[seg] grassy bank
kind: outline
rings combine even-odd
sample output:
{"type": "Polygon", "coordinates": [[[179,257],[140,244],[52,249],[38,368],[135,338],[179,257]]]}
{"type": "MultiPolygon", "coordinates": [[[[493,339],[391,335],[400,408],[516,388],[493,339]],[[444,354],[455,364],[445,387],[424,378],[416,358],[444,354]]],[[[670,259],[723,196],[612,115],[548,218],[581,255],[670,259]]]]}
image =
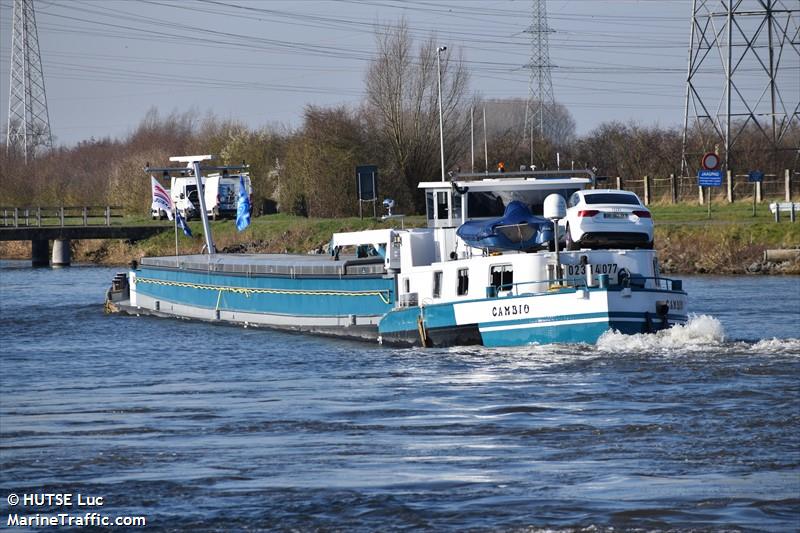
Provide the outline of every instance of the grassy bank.
{"type": "Polygon", "coordinates": [[[712,202],[710,219],[707,206],[696,204],[668,204],[651,206],[656,227],[655,240],[664,272],[685,273],[735,274],[745,273],[757,264],[761,264],[757,271],[788,274],[800,274],[800,263],[777,265],[763,265],[763,252],[767,249],[800,247],[800,223],[790,223],[785,215],[781,223],[776,223],[766,204],[757,205],[754,217],[752,204],[744,201],[732,204],[712,202]]]}
{"type": "MultiPolygon", "coordinates": [[[[775,224],[765,204],[757,207],[757,216],[752,217],[752,205],[743,202],[735,204],[712,204],[712,218],[708,220],[706,207],[694,204],[656,205],[651,207],[656,225],[656,246],[665,273],[688,273],[741,274],[762,261],[764,249],[800,247],[800,223],[791,224],[788,220],[775,224]]],[[[339,219],[315,219],[278,214],[254,218],[252,224],[243,232],[238,232],[232,220],[211,222],[217,249],[229,252],[305,253],[319,249],[327,243],[334,232],[387,228],[393,225],[370,219],[349,218],[339,219]]],[[[76,262],[92,262],[100,264],[124,264],[144,256],[175,254],[175,233],[170,229],[157,236],[134,244],[121,241],[82,241],[74,243],[73,257],[76,262]]],[[[202,225],[198,220],[189,223],[195,237],[187,238],[181,233],[178,239],[180,253],[198,253],[203,246],[202,225]]],[[[15,243],[0,243],[0,258],[30,258],[30,242],[15,243]]],[[[800,264],[796,262],[771,269],[773,273],[800,274],[800,264]]],[[[426,224],[423,216],[406,217],[405,227],[417,227],[426,224]]],[[[125,220],[129,224],[150,224],[156,222],[140,217],[125,220]]]]}

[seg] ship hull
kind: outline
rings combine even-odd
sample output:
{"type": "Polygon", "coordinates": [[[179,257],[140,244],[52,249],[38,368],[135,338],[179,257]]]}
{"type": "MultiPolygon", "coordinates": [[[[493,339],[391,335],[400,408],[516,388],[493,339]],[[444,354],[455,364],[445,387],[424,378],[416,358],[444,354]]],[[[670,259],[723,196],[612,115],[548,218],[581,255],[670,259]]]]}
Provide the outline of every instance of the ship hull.
{"type": "Polygon", "coordinates": [[[116,310],[128,314],[179,318],[290,330],[364,339],[377,339],[377,323],[391,309],[394,298],[394,278],[386,277],[381,262],[366,260],[336,262],[326,257],[286,256],[224,256],[220,254],[212,264],[203,256],[184,256],[176,258],[152,258],[128,274],[127,298],[119,298],[113,303],[116,310]]]}
{"type": "Polygon", "coordinates": [[[613,330],[627,334],[652,333],[686,322],[686,293],[682,291],[621,288],[572,288],[539,295],[526,295],[490,298],[461,303],[442,304],[390,311],[379,323],[380,340],[384,343],[403,345],[448,346],[464,344],[474,344],[494,347],[557,343],[595,343],[605,331],[613,330]]]}

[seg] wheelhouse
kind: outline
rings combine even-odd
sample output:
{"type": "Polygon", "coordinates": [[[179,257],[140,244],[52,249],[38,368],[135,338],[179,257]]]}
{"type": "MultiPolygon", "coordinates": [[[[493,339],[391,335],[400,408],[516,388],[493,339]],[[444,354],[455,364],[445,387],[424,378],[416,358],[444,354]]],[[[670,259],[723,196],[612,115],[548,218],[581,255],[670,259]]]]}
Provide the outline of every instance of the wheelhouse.
{"type": "Polygon", "coordinates": [[[506,207],[513,201],[519,201],[526,205],[534,215],[542,215],[544,200],[548,195],[556,193],[564,197],[565,202],[574,192],[595,185],[595,177],[591,169],[578,171],[543,171],[496,173],[458,174],[453,176],[451,181],[441,182],[420,182],[419,188],[425,190],[427,224],[428,228],[452,228],[470,220],[490,219],[502,216],[506,207]]]}

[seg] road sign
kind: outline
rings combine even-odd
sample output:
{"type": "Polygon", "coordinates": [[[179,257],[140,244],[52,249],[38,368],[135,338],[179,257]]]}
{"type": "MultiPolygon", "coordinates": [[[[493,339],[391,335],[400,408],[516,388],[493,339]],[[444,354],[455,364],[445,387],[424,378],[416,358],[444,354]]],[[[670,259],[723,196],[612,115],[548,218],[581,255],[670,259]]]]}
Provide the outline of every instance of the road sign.
{"type": "Polygon", "coordinates": [[[377,189],[377,177],[378,171],[377,166],[369,165],[356,166],[357,189],[360,201],[373,201],[377,199],[378,192],[377,189]]]}
{"type": "Polygon", "coordinates": [[[698,172],[698,185],[702,187],[720,187],[722,184],[722,171],[718,170],[702,170],[698,172]]]}
{"type": "Polygon", "coordinates": [[[713,152],[709,152],[704,155],[702,159],[702,168],[705,170],[715,170],[719,168],[720,164],[720,159],[718,155],[713,152]]]}
{"type": "Polygon", "coordinates": [[[762,182],[763,182],[764,175],[763,172],[756,170],[752,171],[750,171],[748,175],[748,181],[753,183],[762,182]]]}

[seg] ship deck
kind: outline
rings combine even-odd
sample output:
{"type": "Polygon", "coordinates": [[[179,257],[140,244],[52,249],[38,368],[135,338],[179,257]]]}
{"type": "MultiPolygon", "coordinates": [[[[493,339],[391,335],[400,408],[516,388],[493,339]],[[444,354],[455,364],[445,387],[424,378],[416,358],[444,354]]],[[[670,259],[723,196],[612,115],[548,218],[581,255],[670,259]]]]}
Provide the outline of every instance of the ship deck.
{"type": "Polygon", "coordinates": [[[311,276],[378,275],[385,274],[384,259],[380,257],[357,258],[353,256],[340,256],[338,261],[329,255],[273,254],[195,254],[189,255],[154,257],[143,257],[139,264],[145,268],[149,268],[256,275],[311,276]]]}

